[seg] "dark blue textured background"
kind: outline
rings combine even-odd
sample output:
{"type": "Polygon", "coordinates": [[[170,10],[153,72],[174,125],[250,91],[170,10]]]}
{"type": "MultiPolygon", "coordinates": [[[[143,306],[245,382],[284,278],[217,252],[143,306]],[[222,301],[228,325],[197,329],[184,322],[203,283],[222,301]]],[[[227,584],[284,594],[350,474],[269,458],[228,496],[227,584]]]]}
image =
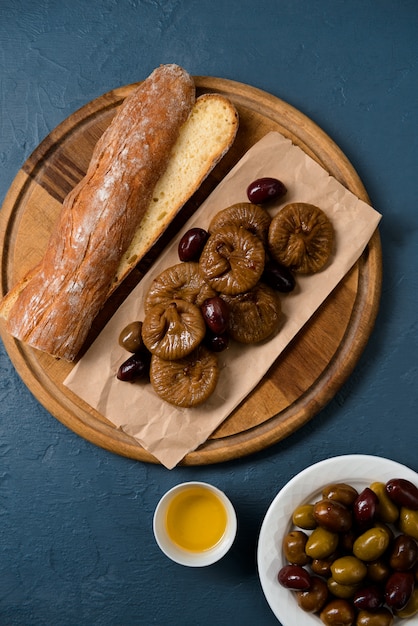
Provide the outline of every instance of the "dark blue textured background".
{"type": "Polygon", "coordinates": [[[261,593],[254,556],[260,524],[272,499],[286,481],[309,464],[334,455],[350,453],[376,454],[397,460],[418,471],[417,373],[418,323],[417,307],[418,233],[417,186],[418,162],[418,3],[414,0],[209,0],[0,0],[0,203],[22,164],[43,138],[75,109],[115,87],[144,79],[160,63],[177,62],[193,74],[218,76],[248,83],[280,97],[308,115],[336,141],[357,169],[376,209],[384,215],[381,224],[384,270],[382,300],[375,330],[353,375],[327,407],[312,421],[288,439],[261,453],[222,465],[169,470],[115,456],[79,438],[46,412],[22,384],[0,343],[0,625],[15,626],[141,625],[228,626],[238,621],[243,626],[278,624],[261,593]],[[170,562],[159,552],[152,535],[152,514],[159,498],[172,485],[190,478],[209,481],[226,491],[236,506],[240,527],[234,549],[218,564],[202,570],[187,569],[170,562]]]}

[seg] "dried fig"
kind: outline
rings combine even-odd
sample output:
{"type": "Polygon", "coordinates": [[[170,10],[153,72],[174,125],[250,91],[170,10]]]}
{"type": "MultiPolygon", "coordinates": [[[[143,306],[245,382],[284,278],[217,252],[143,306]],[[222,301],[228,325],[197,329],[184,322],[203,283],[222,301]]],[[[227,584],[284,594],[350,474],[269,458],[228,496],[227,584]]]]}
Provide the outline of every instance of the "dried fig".
{"type": "Polygon", "coordinates": [[[144,306],[146,314],[155,304],[163,304],[167,305],[173,300],[181,299],[192,303],[199,307],[208,298],[216,295],[213,289],[204,280],[197,262],[189,262],[185,263],[179,263],[168,268],[158,275],[152,282],[145,297],[144,306]]]}
{"type": "Polygon", "coordinates": [[[305,203],[293,203],[287,205],[273,218],[269,228],[268,241],[269,252],[276,261],[296,272],[305,274],[317,272],[323,268],[328,261],[332,251],[334,239],[334,230],[331,222],[325,213],[319,208],[313,205],[305,203]]]}
{"type": "Polygon", "coordinates": [[[219,292],[232,295],[244,292],[254,287],[263,272],[265,260],[265,253],[263,244],[260,239],[242,227],[234,225],[228,225],[219,229],[210,236],[202,252],[199,263],[203,276],[212,288],[219,292]]]}
{"type": "Polygon", "coordinates": [[[199,346],[196,350],[184,358],[178,360],[166,361],[154,355],[151,360],[150,380],[155,392],[164,400],[176,406],[189,408],[199,405],[208,399],[215,389],[219,376],[219,368],[216,355],[203,346],[199,346]]]}
{"type": "Polygon", "coordinates": [[[269,214],[264,209],[257,205],[250,203],[237,203],[218,212],[213,218],[209,226],[209,233],[213,233],[220,228],[232,224],[243,227],[253,234],[258,236],[264,244],[266,244],[271,218],[269,214]]]}
{"type": "Polygon", "coordinates": [[[206,326],[199,308],[193,304],[184,300],[172,300],[169,304],[161,303],[151,308],[145,316],[142,329],[142,336],[144,344],[149,351],[163,359],[169,360],[182,358],[194,350],[201,342],[205,336],[206,326]]]}
{"type": "Polygon", "coordinates": [[[259,342],[269,337],[272,333],[276,331],[279,325],[281,317],[281,305],[278,293],[268,286],[262,283],[258,283],[255,288],[247,292],[233,296],[221,295],[229,305],[229,333],[232,338],[239,342],[247,344],[259,342]]]}

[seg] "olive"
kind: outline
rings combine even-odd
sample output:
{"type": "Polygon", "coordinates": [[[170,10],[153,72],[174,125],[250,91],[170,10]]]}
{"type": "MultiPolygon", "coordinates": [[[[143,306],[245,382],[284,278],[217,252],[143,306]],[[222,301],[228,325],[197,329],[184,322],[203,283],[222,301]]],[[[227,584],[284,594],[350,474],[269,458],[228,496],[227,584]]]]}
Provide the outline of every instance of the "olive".
{"type": "Polygon", "coordinates": [[[305,565],[309,563],[311,559],[305,552],[305,546],[308,539],[307,534],[301,531],[295,530],[288,533],[284,538],[282,544],[284,554],[286,559],[290,564],[305,565]]]}
{"type": "Polygon", "coordinates": [[[391,500],[401,507],[405,507],[414,510],[418,510],[418,488],[413,483],[405,479],[399,478],[389,480],[386,484],[386,490],[391,500]]]}
{"type": "Polygon", "coordinates": [[[142,333],[142,322],[138,321],[134,321],[125,326],[122,330],[119,336],[119,345],[123,348],[132,353],[138,352],[139,350],[143,348],[142,333]]]}
{"type": "Polygon", "coordinates": [[[354,584],[350,585],[337,582],[333,577],[327,578],[327,584],[329,592],[334,596],[338,598],[347,599],[351,599],[354,595],[357,589],[358,589],[358,585],[354,584]]]}
{"type": "Polygon", "coordinates": [[[397,571],[405,571],[413,568],[418,559],[418,546],[414,539],[408,535],[402,534],[396,537],[390,551],[389,559],[389,563],[392,568],[397,571]]]}
{"type": "Polygon", "coordinates": [[[200,308],[207,327],[214,333],[218,335],[226,332],[228,328],[229,312],[229,308],[226,302],[220,296],[216,296],[205,299],[200,308]]]}
{"type": "Polygon", "coordinates": [[[352,505],[358,496],[359,495],[356,489],[350,485],[345,483],[338,483],[327,485],[322,491],[322,497],[328,499],[335,500],[348,507],[352,505]]]}
{"type": "Polygon", "coordinates": [[[356,622],[356,626],[391,626],[394,620],[393,615],[387,608],[381,608],[375,611],[361,610],[358,614],[356,622]]]}
{"type": "Polygon", "coordinates": [[[393,572],[390,576],[385,585],[385,600],[387,605],[391,608],[398,611],[404,608],[410,599],[414,588],[414,575],[410,572],[393,572]]]}
{"type": "Polygon", "coordinates": [[[400,511],[400,515],[398,524],[399,528],[403,533],[407,534],[417,540],[418,540],[418,511],[409,509],[403,506],[400,511]]]}
{"type": "Polygon", "coordinates": [[[310,588],[311,584],[311,577],[307,570],[298,565],[285,565],[280,570],[278,574],[278,580],[281,585],[289,589],[296,590],[306,590],[310,588]]]}
{"type": "Polygon", "coordinates": [[[288,293],[294,290],[296,283],[294,276],[288,268],[274,261],[267,261],[264,268],[261,280],[277,291],[284,293],[288,293]]]}
{"type": "Polygon", "coordinates": [[[418,587],[415,588],[408,602],[404,608],[398,611],[396,611],[396,615],[402,619],[411,617],[418,614],[418,587]]]}
{"type": "Polygon", "coordinates": [[[354,624],[355,616],[355,610],[351,603],[343,599],[335,599],[327,603],[320,613],[320,618],[326,626],[351,626],[354,624]]]}
{"type": "Polygon", "coordinates": [[[335,559],[335,555],[331,555],[327,558],[319,559],[313,559],[310,565],[311,568],[314,573],[325,578],[331,577],[331,566],[335,559]]]}
{"type": "Polygon", "coordinates": [[[327,601],[329,594],[327,584],[323,579],[316,576],[311,576],[311,587],[307,590],[295,592],[298,604],[305,612],[314,613],[319,613],[327,601]]]}
{"type": "Polygon", "coordinates": [[[386,491],[385,483],[379,482],[375,482],[371,484],[370,489],[377,495],[379,502],[377,506],[376,515],[379,519],[386,523],[395,523],[399,516],[399,509],[395,504],[389,497],[386,491]]]}
{"type": "Polygon", "coordinates": [[[250,202],[257,204],[262,204],[282,197],[287,193],[287,189],[283,182],[275,178],[269,177],[262,177],[252,182],[247,189],[247,196],[250,202]]]}
{"type": "Polygon", "coordinates": [[[305,548],[306,553],[313,559],[323,559],[328,557],[335,552],[338,544],[338,534],[330,531],[322,527],[319,526],[313,530],[307,541],[305,548]]]}
{"type": "Polygon", "coordinates": [[[370,488],[366,487],[357,497],[353,504],[353,513],[356,523],[360,526],[369,525],[373,523],[376,510],[379,501],[377,495],[370,488]]]}
{"type": "Polygon", "coordinates": [[[354,542],[357,537],[357,535],[352,528],[350,530],[339,535],[339,548],[342,552],[347,553],[352,553],[354,542]]]}
{"type": "Polygon", "coordinates": [[[339,502],[334,500],[327,499],[323,499],[315,503],[313,513],[318,524],[329,531],[338,533],[347,531],[351,528],[352,522],[352,515],[349,509],[339,502]]]}
{"type": "Polygon", "coordinates": [[[186,262],[189,261],[197,261],[210,234],[206,230],[196,227],[188,230],[181,238],[178,244],[178,254],[180,261],[186,262]]]}
{"type": "Polygon", "coordinates": [[[367,573],[367,567],[361,560],[351,555],[347,555],[335,560],[331,567],[332,576],[336,582],[345,585],[353,585],[362,581],[365,577],[367,573]]]}
{"type": "Polygon", "coordinates": [[[384,601],[384,596],[382,588],[378,585],[374,584],[370,584],[370,585],[363,587],[356,591],[353,598],[353,603],[356,608],[360,610],[367,610],[365,611],[375,610],[379,608],[383,605],[384,601]]]}
{"type": "Polygon", "coordinates": [[[391,572],[389,565],[384,559],[378,559],[374,561],[367,563],[368,571],[368,576],[370,580],[377,583],[381,583],[385,581],[389,576],[391,572]]]}
{"type": "Polygon", "coordinates": [[[142,378],[148,374],[150,365],[150,355],[146,350],[139,352],[132,355],[125,361],[121,364],[117,372],[117,378],[122,381],[129,382],[142,378]]]}
{"type": "Polygon", "coordinates": [[[207,330],[205,335],[204,342],[208,349],[214,352],[221,352],[227,349],[229,345],[229,337],[228,333],[217,334],[210,332],[212,331],[207,330]]]}
{"type": "Polygon", "coordinates": [[[381,557],[388,547],[390,539],[386,529],[379,527],[374,527],[367,530],[356,539],[353,546],[353,555],[363,561],[374,561],[381,557]]]}
{"type": "Polygon", "coordinates": [[[292,521],[294,525],[306,530],[313,530],[317,525],[316,521],[313,514],[314,504],[305,504],[297,507],[294,511],[292,517],[292,521]]]}

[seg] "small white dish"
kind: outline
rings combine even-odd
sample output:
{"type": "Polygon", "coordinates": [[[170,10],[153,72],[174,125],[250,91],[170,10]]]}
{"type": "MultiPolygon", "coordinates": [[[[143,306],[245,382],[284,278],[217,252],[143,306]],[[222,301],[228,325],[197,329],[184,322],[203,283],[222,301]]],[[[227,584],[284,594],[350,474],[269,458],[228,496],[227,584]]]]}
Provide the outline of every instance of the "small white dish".
{"type": "MultiPolygon", "coordinates": [[[[298,606],[294,594],[280,585],[277,579],[278,572],[286,563],[281,547],[283,538],[290,530],[292,526],[291,518],[294,510],[299,505],[320,499],[322,488],[329,484],[337,482],[347,482],[360,491],[375,481],[384,482],[392,478],[405,478],[418,485],[418,474],[405,466],[394,461],[379,457],[366,455],[345,455],[324,460],[307,468],[295,476],[281,489],[272,502],[265,516],[260,533],[257,552],[258,571],[262,588],[267,601],[274,614],[283,626],[320,626],[322,622],[319,617],[305,612],[298,606]]],[[[412,624],[416,617],[401,620],[395,619],[394,624],[412,624]]]]}
{"type": "MultiPolygon", "coordinates": [[[[179,484],[168,491],[160,500],[155,511],[153,521],[153,529],[156,542],[164,554],[176,563],[191,567],[202,567],[210,565],[221,559],[228,552],[234,541],[237,529],[237,520],[234,507],[224,492],[207,483],[195,481],[179,484]],[[199,524],[208,528],[206,521],[202,516],[208,514],[198,501],[200,491],[202,501],[205,492],[211,500],[209,504],[203,504],[220,510],[225,523],[218,537],[211,547],[200,548],[198,541],[195,546],[192,541],[179,542],[174,540],[172,535],[169,531],[170,520],[174,510],[181,510],[173,508],[181,497],[187,506],[183,506],[182,516],[178,521],[180,530],[191,529],[194,540],[200,536],[199,524]]],[[[184,534],[177,537],[184,537],[184,534]]]]}

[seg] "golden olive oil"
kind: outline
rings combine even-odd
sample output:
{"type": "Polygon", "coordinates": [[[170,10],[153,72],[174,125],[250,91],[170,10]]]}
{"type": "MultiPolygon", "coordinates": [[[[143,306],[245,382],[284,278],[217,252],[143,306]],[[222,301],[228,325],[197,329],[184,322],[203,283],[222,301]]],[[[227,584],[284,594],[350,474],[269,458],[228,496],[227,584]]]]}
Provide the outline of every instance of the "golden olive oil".
{"type": "Polygon", "coordinates": [[[166,527],[168,535],[173,542],[183,549],[193,552],[201,552],[213,548],[223,537],[227,523],[227,514],[224,504],[214,492],[203,486],[193,485],[182,490],[174,496],[168,506],[166,516],[166,527]]]}

